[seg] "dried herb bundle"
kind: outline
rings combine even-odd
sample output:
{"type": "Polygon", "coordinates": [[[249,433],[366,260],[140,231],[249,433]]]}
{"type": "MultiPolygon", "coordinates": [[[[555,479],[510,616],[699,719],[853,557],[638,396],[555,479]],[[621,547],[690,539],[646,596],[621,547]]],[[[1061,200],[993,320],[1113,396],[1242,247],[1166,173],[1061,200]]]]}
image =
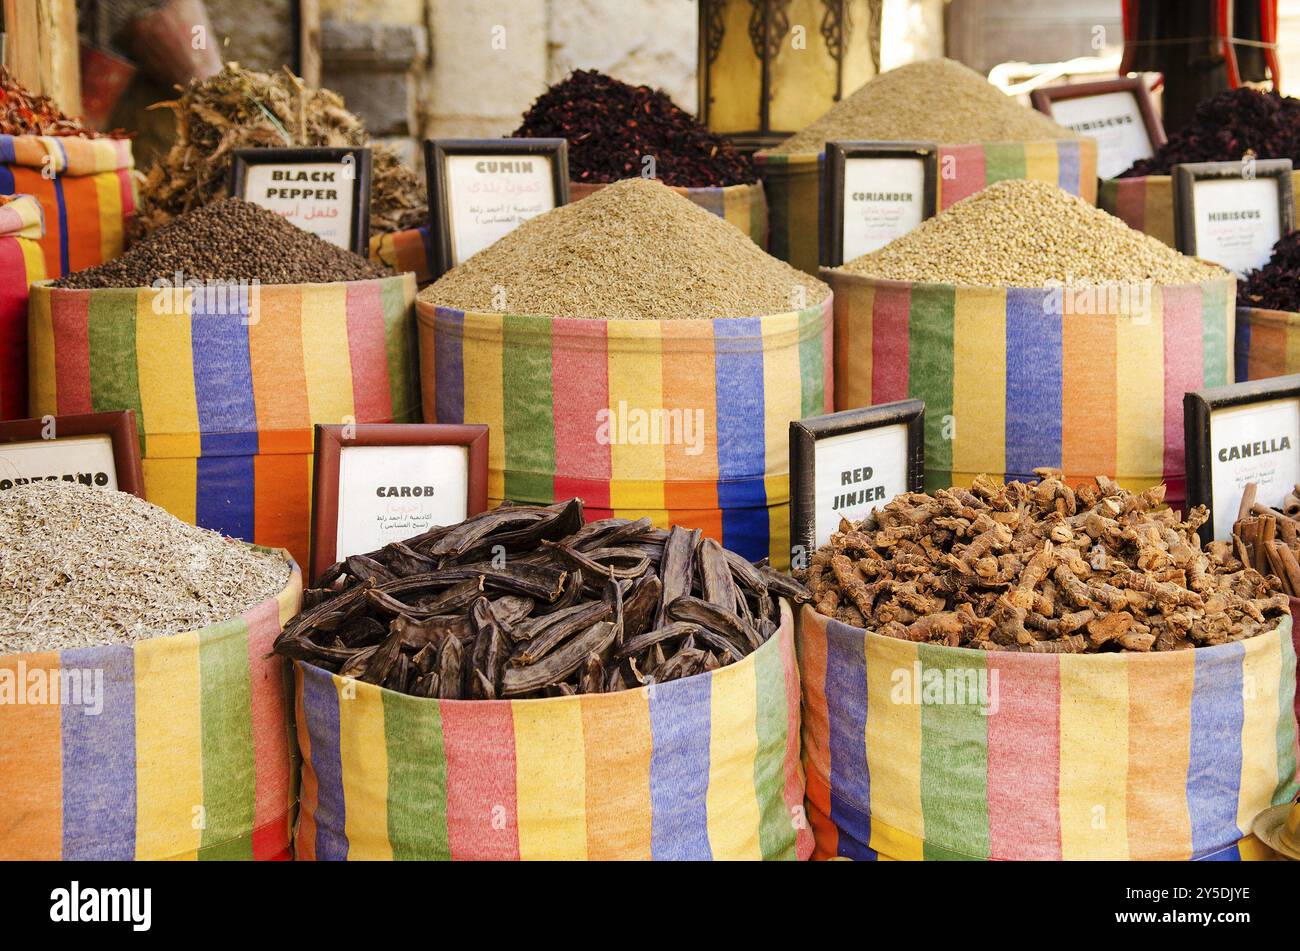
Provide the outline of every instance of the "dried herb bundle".
{"type": "Polygon", "coordinates": [[[450,699],[534,698],[618,691],[710,671],[744,658],[778,630],[780,597],[807,601],[807,592],[791,578],[729,552],[697,530],[653,528],[649,520],[604,519],[585,524],[580,499],[545,507],[509,505],[333,565],[304,596],[304,611],[289,623],[275,643],[276,652],[409,695],[450,699]]]}
{"type": "Polygon", "coordinates": [[[1241,564],[1249,566],[1262,574],[1272,574],[1278,579],[1282,591],[1291,597],[1300,597],[1300,510],[1300,484],[1286,497],[1280,512],[1257,502],[1257,485],[1249,482],[1244,491],[1237,520],[1234,524],[1232,542],[1212,542],[1211,548],[1231,545],[1231,555],[1224,551],[1222,557],[1235,557],[1241,564]]]}
{"type": "MultiPolygon", "coordinates": [[[[371,144],[360,119],[345,109],[342,98],[328,89],[310,89],[288,69],[273,74],[254,72],[229,62],[217,76],[188,84],[177,100],[155,104],[154,108],[168,108],[175,114],[177,139],[165,157],[151,168],[144,180],[134,221],[135,237],[149,233],[182,214],[227,195],[231,152],[250,147],[357,147],[371,144]]],[[[417,176],[391,149],[372,145],[371,235],[422,225],[426,217],[425,192],[417,176]]]]}
{"type": "Polygon", "coordinates": [[[1272,629],[1288,608],[1286,595],[1277,594],[1277,582],[1235,559],[1226,543],[1202,551],[1196,531],[1206,518],[1205,508],[1192,509],[1187,518],[1163,506],[1163,485],[1133,494],[1105,476],[1071,489],[1054,470],[1037,470],[1040,482],[1002,484],[980,475],[971,487],[901,495],[860,523],[845,522],[799,575],[807,580],[817,610],[840,621],[902,639],[984,649],[1054,653],[1175,650],[1240,640],[1272,629]]]}

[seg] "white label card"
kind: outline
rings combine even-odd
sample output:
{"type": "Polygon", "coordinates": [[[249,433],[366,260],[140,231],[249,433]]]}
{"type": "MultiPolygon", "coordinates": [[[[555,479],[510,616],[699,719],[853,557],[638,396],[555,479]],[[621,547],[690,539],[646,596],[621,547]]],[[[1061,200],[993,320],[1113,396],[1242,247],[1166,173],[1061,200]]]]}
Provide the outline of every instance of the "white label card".
{"type": "Polygon", "coordinates": [[[1289,398],[1216,410],[1211,413],[1211,481],[1213,492],[1213,518],[1215,538],[1229,540],[1246,483],[1253,482],[1258,485],[1257,502],[1280,509],[1284,498],[1300,480],[1300,399],[1289,398]]]}
{"type": "Polygon", "coordinates": [[[820,547],[829,543],[830,535],[838,530],[841,515],[855,521],[863,518],[875,508],[881,508],[896,495],[908,490],[908,425],[903,423],[822,438],[815,442],[815,482],[814,547],[820,547]]]}
{"type": "Polygon", "coordinates": [[[555,208],[556,199],[550,156],[543,155],[506,155],[500,156],[448,155],[445,171],[449,204],[450,240],[453,266],[458,264],[497,241],[524,221],[555,208]]]}
{"type": "Polygon", "coordinates": [[[0,444],[0,492],[32,481],[58,479],[114,490],[118,488],[111,436],[104,434],[0,444]]]}
{"type": "Polygon", "coordinates": [[[334,245],[350,250],[353,224],[354,190],[357,186],[355,162],[278,163],[248,163],[245,168],[244,199],[280,214],[292,223],[334,245]]]}
{"type": "Polygon", "coordinates": [[[1210,179],[1193,182],[1194,219],[1196,238],[1196,256],[1219,264],[1240,276],[1265,264],[1270,258],[1272,247],[1281,237],[1277,179],[1272,176],[1250,179],[1210,179]]]}
{"type": "Polygon", "coordinates": [[[391,542],[404,540],[436,526],[460,523],[467,517],[468,481],[468,449],[463,446],[345,446],[340,449],[337,536],[333,561],[376,550],[391,542]]]}
{"type": "Polygon", "coordinates": [[[846,262],[877,249],[912,230],[920,224],[924,215],[925,161],[918,158],[847,157],[844,164],[843,258],[846,262]]]}
{"type": "Polygon", "coordinates": [[[1114,178],[1138,160],[1151,157],[1154,150],[1146,129],[1136,95],[1125,91],[1116,91],[1097,95],[1055,100],[1051,105],[1053,119],[1059,124],[1081,135],[1089,136],[1097,141],[1098,154],[1097,167],[1098,177],[1105,179],[1114,178]]]}

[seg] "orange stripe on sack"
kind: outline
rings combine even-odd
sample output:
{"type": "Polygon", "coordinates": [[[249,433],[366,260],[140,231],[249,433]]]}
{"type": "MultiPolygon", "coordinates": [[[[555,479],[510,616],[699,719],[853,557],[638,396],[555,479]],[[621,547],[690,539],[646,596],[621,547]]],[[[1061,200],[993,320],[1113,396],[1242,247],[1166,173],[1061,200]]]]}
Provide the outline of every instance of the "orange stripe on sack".
{"type": "Polygon", "coordinates": [[[585,766],[587,856],[589,860],[648,860],[652,858],[652,840],[650,768],[652,741],[648,694],[642,690],[583,696],[581,709],[585,766]]]}
{"type": "Polygon", "coordinates": [[[62,857],[61,705],[56,703],[29,703],[28,678],[35,671],[45,683],[58,682],[59,656],[56,652],[0,656],[0,776],[4,776],[4,789],[0,799],[0,860],[56,860],[62,857]]]}

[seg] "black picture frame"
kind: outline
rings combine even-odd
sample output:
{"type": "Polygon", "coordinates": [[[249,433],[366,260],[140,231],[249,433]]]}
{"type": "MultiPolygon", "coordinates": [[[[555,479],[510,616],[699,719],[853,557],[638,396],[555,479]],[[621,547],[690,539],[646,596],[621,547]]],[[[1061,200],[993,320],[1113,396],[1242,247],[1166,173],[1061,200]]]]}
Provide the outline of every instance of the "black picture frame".
{"type": "Polygon", "coordinates": [[[906,465],[907,491],[922,491],[924,486],[924,402],[917,398],[847,410],[791,422],[789,431],[791,486],[790,524],[792,552],[800,548],[809,555],[815,550],[816,514],[816,443],[829,437],[902,424],[907,425],[907,458],[906,465]]]}
{"type": "Polygon", "coordinates": [[[569,200],[568,144],[565,138],[503,138],[499,139],[426,139],[424,145],[429,214],[429,270],[434,280],[455,266],[450,204],[450,192],[446,161],[449,156],[480,155],[491,157],[541,156],[547,159],[550,165],[555,208],[567,204],[569,200]]]}
{"type": "Polygon", "coordinates": [[[367,147],[318,147],[284,148],[240,148],[232,153],[229,194],[245,199],[249,166],[273,164],[342,163],[350,156],[354,164],[353,191],[351,202],[352,213],[349,250],[364,257],[368,256],[370,232],[370,207],[372,176],[372,164],[371,149],[367,147]]]}
{"type": "Polygon", "coordinates": [[[1056,85],[1038,88],[1029,93],[1032,107],[1058,122],[1053,113],[1053,103],[1072,99],[1087,98],[1119,92],[1128,93],[1134,97],[1153,154],[1166,143],[1167,139],[1163,123],[1155,108],[1146,82],[1140,77],[1121,77],[1112,79],[1085,83],[1056,85]]]}
{"type": "Polygon", "coordinates": [[[1212,418],[1214,413],[1227,408],[1286,399],[1300,400],[1300,374],[1232,384],[1184,393],[1184,426],[1187,497],[1187,508],[1206,505],[1209,517],[1200,530],[1202,541],[1207,543],[1215,537],[1214,513],[1215,505],[1212,471],[1212,418]]]}
{"type": "Polygon", "coordinates": [[[1176,249],[1185,254],[1198,257],[1194,198],[1196,182],[1211,180],[1246,180],[1245,170],[1251,167],[1253,179],[1265,177],[1277,179],[1279,223],[1280,234],[1269,243],[1271,244],[1294,229],[1294,200],[1292,184],[1293,163],[1288,159],[1253,159],[1248,167],[1246,160],[1180,164],[1173,167],[1173,206],[1176,249]]]}
{"type": "Polygon", "coordinates": [[[822,267],[838,267],[844,263],[845,256],[843,240],[846,166],[849,161],[858,160],[913,158],[922,162],[924,171],[922,203],[922,221],[933,217],[937,210],[937,193],[939,146],[935,142],[839,141],[826,143],[824,166],[825,186],[822,190],[822,267]]]}

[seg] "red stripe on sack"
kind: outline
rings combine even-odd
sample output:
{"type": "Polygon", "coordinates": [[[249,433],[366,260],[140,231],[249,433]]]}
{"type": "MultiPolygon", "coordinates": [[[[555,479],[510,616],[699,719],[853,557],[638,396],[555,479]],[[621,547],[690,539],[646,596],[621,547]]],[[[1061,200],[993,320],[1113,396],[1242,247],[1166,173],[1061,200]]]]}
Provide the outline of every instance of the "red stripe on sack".
{"type": "Polygon", "coordinates": [[[358,423],[387,422],[392,419],[392,401],[389,377],[381,282],[377,280],[347,282],[346,288],[346,316],[349,352],[352,374],[353,403],[355,417],[358,423]]]}
{"type": "Polygon", "coordinates": [[[285,846],[283,820],[289,795],[287,765],[290,761],[284,698],[282,660],[270,652],[280,628],[280,613],[277,598],[269,598],[243,614],[248,630],[247,641],[250,684],[250,714],[255,774],[253,856],[260,858],[282,850],[285,846]]]}
{"type": "Polygon", "coordinates": [[[954,146],[941,146],[939,157],[939,186],[940,210],[946,209],[956,202],[983,189],[986,183],[985,152],[981,144],[954,146]]]}
{"type": "Polygon", "coordinates": [[[800,775],[800,748],[799,737],[801,718],[801,701],[800,678],[793,643],[793,617],[789,627],[781,633],[780,653],[785,681],[786,707],[786,753],[784,759],[784,797],[788,815],[795,824],[796,836],[796,857],[806,859],[814,849],[813,834],[808,821],[804,799],[804,784],[800,775]]]}
{"type": "Polygon", "coordinates": [[[552,320],[551,341],[552,347],[551,362],[555,457],[554,498],[561,499],[580,497],[594,508],[610,507],[609,481],[612,475],[611,441],[598,439],[599,413],[610,413],[606,325],[604,321],[561,318],[552,320]]]}
{"type": "Polygon", "coordinates": [[[471,701],[439,701],[446,763],[448,845],[453,860],[519,860],[519,844],[516,787],[516,763],[512,706],[510,701],[475,702],[471,701]]]}
{"type": "Polygon", "coordinates": [[[1116,180],[1115,188],[1116,215],[1132,228],[1139,231],[1145,231],[1147,177],[1137,177],[1116,180]]]}
{"type": "Polygon", "coordinates": [[[1177,508],[1186,501],[1186,468],[1184,452],[1183,401],[1185,393],[1200,389],[1204,383],[1202,293],[1198,286],[1187,285],[1163,288],[1164,398],[1164,432],[1163,467],[1169,503],[1177,508]]]}
{"type": "Polygon", "coordinates": [[[873,405],[904,399],[908,396],[910,297],[910,285],[896,282],[881,282],[876,285],[872,315],[872,384],[871,401],[873,405]]]}
{"type": "Polygon", "coordinates": [[[50,293],[56,384],[56,412],[60,415],[93,413],[90,378],[90,362],[88,330],[90,291],[81,290],[63,290],[50,293]]]}
{"type": "Polygon", "coordinates": [[[296,730],[301,760],[299,807],[297,828],[293,838],[295,856],[298,861],[315,861],[316,828],[315,813],[319,806],[318,785],[311,759],[312,749],[303,700],[304,696],[303,677],[300,662],[293,661],[294,698],[296,730]]]}

